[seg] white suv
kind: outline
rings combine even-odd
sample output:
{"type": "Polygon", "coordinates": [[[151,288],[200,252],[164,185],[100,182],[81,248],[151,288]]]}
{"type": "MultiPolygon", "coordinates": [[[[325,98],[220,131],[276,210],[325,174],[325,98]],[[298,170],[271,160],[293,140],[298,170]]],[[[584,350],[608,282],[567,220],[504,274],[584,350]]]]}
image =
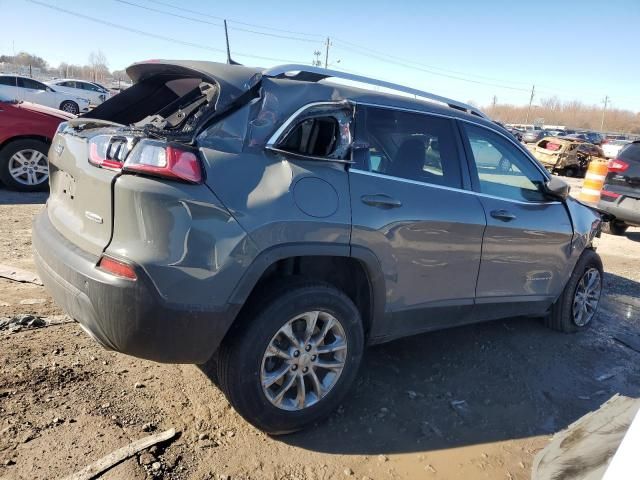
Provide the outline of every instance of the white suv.
{"type": "Polygon", "coordinates": [[[111,93],[106,88],[94,83],[87,81],[71,79],[58,79],[45,83],[57,90],[89,99],[91,105],[99,105],[111,97],[111,93]]]}
{"type": "Polygon", "coordinates": [[[64,92],[58,90],[31,78],[13,75],[0,75],[0,94],[6,97],[13,98],[17,100],[27,101],[62,110],[76,115],[88,111],[90,103],[88,99],[64,92]]]}

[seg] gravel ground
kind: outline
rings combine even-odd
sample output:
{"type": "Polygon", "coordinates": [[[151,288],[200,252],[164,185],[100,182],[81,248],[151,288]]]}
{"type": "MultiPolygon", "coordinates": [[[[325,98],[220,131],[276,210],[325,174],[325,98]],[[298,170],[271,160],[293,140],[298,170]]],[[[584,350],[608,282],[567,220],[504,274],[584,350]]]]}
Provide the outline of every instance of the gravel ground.
{"type": "MultiPolygon", "coordinates": [[[[630,229],[625,237],[602,236],[598,250],[606,266],[605,296],[593,329],[580,335],[564,335],[549,331],[534,319],[514,319],[458,328],[404,339],[368,349],[357,382],[345,402],[329,419],[301,433],[272,439],[250,426],[231,409],[221,392],[194,366],[158,364],[103,350],[74,323],[61,322],[63,312],[50,300],[43,287],[0,279],[0,318],[28,313],[53,318],[58,323],[44,328],[0,331],[0,478],[49,479],[70,474],[110,452],[152,432],[174,427],[180,432],[177,438],[133,457],[107,472],[102,478],[119,479],[169,478],[174,479],[212,479],[451,478],[528,479],[534,455],[548,443],[550,436],[618,393],[637,398],[640,394],[640,377],[637,370],[640,353],[627,345],[640,344],[640,267],[640,229],[630,229]]],[[[33,271],[30,236],[31,219],[47,198],[41,194],[17,194],[0,189],[0,263],[33,271]]]]}

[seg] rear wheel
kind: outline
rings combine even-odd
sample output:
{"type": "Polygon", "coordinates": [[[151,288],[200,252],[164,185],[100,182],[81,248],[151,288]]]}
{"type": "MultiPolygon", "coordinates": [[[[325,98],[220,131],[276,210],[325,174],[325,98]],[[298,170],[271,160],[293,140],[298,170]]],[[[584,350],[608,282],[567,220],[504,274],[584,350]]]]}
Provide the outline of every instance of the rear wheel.
{"type": "Polygon", "coordinates": [[[603,222],[602,227],[602,231],[605,233],[618,236],[624,235],[629,227],[628,225],[623,222],[615,220],[612,220],[607,222],[603,222]]]}
{"type": "Polygon", "coordinates": [[[552,329],[567,333],[572,333],[585,330],[590,326],[597,312],[601,295],[603,282],[603,268],[599,255],[592,250],[588,249],[584,251],[575,268],[561,295],[551,309],[550,313],[545,319],[546,325],[552,329]]]}
{"type": "Polygon", "coordinates": [[[47,155],[48,151],[48,145],[42,141],[29,139],[13,141],[0,150],[0,178],[5,185],[12,189],[22,191],[35,191],[47,189],[49,175],[47,155]]]}
{"type": "Polygon", "coordinates": [[[569,177],[576,177],[578,174],[578,170],[576,167],[572,166],[567,166],[569,167],[565,167],[564,172],[564,176],[569,177]]]}
{"type": "Polygon", "coordinates": [[[72,114],[77,115],[79,112],[79,107],[77,103],[68,100],[63,102],[62,103],[59,108],[59,109],[72,114]]]}
{"type": "Polygon", "coordinates": [[[232,406],[250,423],[270,434],[280,434],[292,432],[324,417],[337,407],[355,378],[362,357],[364,337],[360,314],[351,300],[343,293],[326,283],[294,280],[282,282],[277,289],[263,291],[238,323],[220,348],[217,364],[217,380],[232,406]]]}

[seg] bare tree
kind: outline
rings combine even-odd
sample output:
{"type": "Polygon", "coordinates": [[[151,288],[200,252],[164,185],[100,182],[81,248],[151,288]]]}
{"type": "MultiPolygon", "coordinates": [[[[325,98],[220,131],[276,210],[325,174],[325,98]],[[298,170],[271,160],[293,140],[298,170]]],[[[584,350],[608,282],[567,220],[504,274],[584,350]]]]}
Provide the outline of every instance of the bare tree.
{"type": "Polygon", "coordinates": [[[92,51],[89,56],[89,65],[91,70],[90,74],[91,78],[94,82],[103,81],[109,73],[107,59],[104,53],[100,50],[96,51],[98,52],[92,51]]]}
{"type": "MultiPolygon", "coordinates": [[[[576,100],[563,102],[556,97],[540,99],[540,104],[535,106],[534,112],[535,118],[544,118],[546,124],[563,125],[570,128],[599,129],[601,124],[602,110],[602,105],[588,105],[576,100]]],[[[607,110],[607,131],[630,133],[640,133],[640,114],[628,110],[611,108],[607,110]]],[[[484,108],[488,115],[494,119],[506,123],[522,123],[526,117],[528,105],[521,106],[497,104],[484,108]]]]}

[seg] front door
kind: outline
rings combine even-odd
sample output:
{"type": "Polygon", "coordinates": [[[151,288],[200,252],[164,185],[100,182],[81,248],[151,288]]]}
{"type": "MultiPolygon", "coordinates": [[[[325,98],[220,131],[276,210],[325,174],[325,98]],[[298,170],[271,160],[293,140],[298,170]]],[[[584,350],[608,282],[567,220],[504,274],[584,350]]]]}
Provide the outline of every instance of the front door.
{"type": "Polygon", "coordinates": [[[452,120],[420,113],[414,113],[379,107],[367,107],[358,105],[355,132],[357,142],[369,147],[357,150],[354,156],[355,164],[349,173],[352,211],[352,247],[371,250],[380,261],[386,285],[387,322],[375,327],[372,337],[402,335],[468,321],[473,305],[481,252],[482,237],[485,226],[485,214],[476,195],[464,190],[461,164],[464,159],[462,146],[456,133],[456,125],[452,120]]]}
{"type": "Polygon", "coordinates": [[[567,267],[570,255],[573,232],[571,221],[565,205],[560,201],[548,198],[541,189],[547,177],[513,141],[489,129],[461,122],[470,161],[472,180],[486,214],[487,221],[476,294],[478,313],[486,319],[514,315],[543,313],[561,292],[568,277],[567,267]]]}

